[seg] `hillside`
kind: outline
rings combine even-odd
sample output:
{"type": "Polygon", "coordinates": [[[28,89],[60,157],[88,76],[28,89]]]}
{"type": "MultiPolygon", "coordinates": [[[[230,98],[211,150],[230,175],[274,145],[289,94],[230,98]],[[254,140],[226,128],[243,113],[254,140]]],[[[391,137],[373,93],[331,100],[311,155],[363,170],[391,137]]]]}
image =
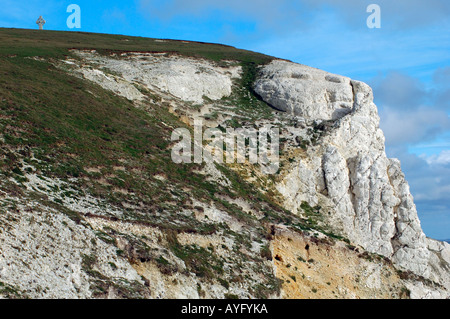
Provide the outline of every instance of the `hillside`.
{"type": "Polygon", "coordinates": [[[413,201],[398,161],[387,159],[384,150],[384,139],[369,88],[363,83],[264,55],[223,45],[86,33],[0,29],[0,296],[7,298],[424,298],[448,298],[450,249],[448,244],[427,239],[421,229],[413,201]],[[260,128],[268,125],[280,129],[280,168],[276,174],[264,175],[257,164],[174,163],[171,154],[174,144],[170,137],[176,128],[185,128],[192,132],[195,120],[202,120],[205,127],[228,128],[260,128]]]}

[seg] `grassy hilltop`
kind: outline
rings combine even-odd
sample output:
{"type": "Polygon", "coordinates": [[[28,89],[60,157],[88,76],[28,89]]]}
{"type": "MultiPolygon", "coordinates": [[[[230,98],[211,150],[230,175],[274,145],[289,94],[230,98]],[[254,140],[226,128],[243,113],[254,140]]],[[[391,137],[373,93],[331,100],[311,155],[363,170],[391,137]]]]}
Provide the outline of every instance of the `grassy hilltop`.
{"type": "Polygon", "coordinates": [[[20,57],[40,56],[60,58],[68,54],[68,49],[94,49],[100,52],[125,52],[129,51],[140,52],[154,52],[152,53],[164,52],[175,53],[187,56],[207,58],[215,61],[226,60],[231,60],[247,62],[251,62],[259,64],[269,61],[274,58],[262,54],[235,48],[227,45],[187,41],[165,40],[162,42],[157,39],[106,34],[102,34],[79,32],[73,32],[38,30],[16,29],[8,29],[0,28],[0,56],[16,55],[20,57]]]}

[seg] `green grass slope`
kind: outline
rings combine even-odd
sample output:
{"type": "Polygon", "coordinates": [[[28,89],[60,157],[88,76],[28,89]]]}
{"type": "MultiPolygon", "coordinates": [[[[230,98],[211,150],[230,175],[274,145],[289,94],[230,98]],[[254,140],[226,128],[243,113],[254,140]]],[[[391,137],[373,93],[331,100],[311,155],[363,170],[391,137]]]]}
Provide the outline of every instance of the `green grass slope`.
{"type": "Polygon", "coordinates": [[[17,55],[21,57],[39,56],[56,57],[60,57],[68,54],[68,49],[94,49],[102,53],[109,52],[125,52],[129,51],[140,52],[169,52],[194,57],[200,57],[210,59],[215,61],[226,60],[231,60],[261,64],[270,61],[273,57],[224,45],[186,41],[168,40],[160,41],[156,39],[118,35],[77,32],[50,31],[44,30],[10,29],[0,28],[0,56],[17,55]]]}

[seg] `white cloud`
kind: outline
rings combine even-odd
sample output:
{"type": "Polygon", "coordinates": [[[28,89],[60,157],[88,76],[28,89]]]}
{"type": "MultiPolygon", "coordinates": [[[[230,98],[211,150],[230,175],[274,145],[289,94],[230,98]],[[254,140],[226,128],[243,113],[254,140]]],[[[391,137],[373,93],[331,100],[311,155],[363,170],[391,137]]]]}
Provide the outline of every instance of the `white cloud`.
{"type": "Polygon", "coordinates": [[[378,77],[372,80],[372,85],[376,94],[376,99],[382,101],[384,107],[392,107],[396,109],[403,109],[408,110],[415,109],[421,105],[425,100],[427,93],[422,83],[418,79],[396,71],[392,71],[384,77],[378,77]]]}
{"type": "Polygon", "coordinates": [[[441,154],[434,154],[429,156],[425,155],[421,155],[421,159],[422,158],[430,165],[445,165],[450,164],[450,150],[444,150],[439,153],[441,154]]]}
{"type": "Polygon", "coordinates": [[[390,107],[384,107],[380,111],[381,123],[381,127],[386,137],[386,144],[390,146],[419,143],[425,141],[430,141],[449,130],[450,130],[450,119],[445,111],[444,111],[430,107],[420,107],[415,110],[412,106],[410,110],[400,110],[390,107]]]}
{"type": "Polygon", "coordinates": [[[376,77],[371,81],[373,86],[375,102],[380,108],[381,127],[386,135],[386,143],[388,146],[409,145],[430,142],[450,131],[450,118],[448,114],[448,101],[442,98],[443,94],[447,92],[449,83],[444,82],[447,74],[447,68],[434,70],[434,84],[432,88],[428,89],[424,83],[415,78],[405,74],[397,72],[390,72],[384,77],[376,77]]]}

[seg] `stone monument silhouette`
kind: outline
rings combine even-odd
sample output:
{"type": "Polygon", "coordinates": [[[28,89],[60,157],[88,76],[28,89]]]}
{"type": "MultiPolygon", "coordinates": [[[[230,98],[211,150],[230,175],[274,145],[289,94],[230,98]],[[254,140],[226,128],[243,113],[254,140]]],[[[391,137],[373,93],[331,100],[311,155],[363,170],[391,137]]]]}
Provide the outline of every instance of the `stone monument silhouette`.
{"type": "Polygon", "coordinates": [[[43,27],[46,22],[41,15],[38,20],[37,19],[36,24],[40,25],[39,26],[39,30],[43,30],[43,27]]]}

